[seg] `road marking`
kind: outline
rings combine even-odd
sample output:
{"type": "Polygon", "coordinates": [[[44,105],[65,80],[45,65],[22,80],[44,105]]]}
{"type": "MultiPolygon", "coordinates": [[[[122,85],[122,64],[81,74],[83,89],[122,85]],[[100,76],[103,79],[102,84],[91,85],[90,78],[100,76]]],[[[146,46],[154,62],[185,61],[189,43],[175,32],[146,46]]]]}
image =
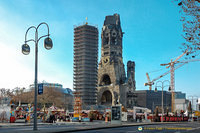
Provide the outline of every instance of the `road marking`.
{"type": "Polygon", "coordinates": [[[200,129],[200,127],[196,127],[198,128],[189,129],[191,132],[191,130],[195,130],[200,129]]]}

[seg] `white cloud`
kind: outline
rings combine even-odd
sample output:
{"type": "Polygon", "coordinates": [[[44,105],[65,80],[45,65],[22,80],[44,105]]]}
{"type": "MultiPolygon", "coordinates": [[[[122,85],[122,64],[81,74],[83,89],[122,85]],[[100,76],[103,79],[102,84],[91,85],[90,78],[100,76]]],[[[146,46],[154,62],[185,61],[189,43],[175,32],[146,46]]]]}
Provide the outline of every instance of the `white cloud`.
{"type": "Polygon", "coordinates": [[[33,83],[33,77],[29,76],[32,75],[33,75],[33,71],[30,70],[30,69],[19,62],[19,58],[16,55],[16,50],[3,44],[0,41],[0,60],[1,64],[0,69],[0,88],[10,88],[12,89],[18,86],[19,87],[26,87],[31,83],[33,83]]]}
{"type": "MultiPolygon", "coordinates": [[[[34,67],[35,60],[34,59],[35,55],[34,50],[34,44],[29,44],[31,48],[31,53],[27,56],[23,55],[21,52],[21,46],[23,43],[24,39],[25,31],[22,30],[23,28],[18,27],[12,23],[10,23],[0,22],[0,29],[2,29],[0,32],[0,64],[0,88],[10,88],[12,89],[16,87],[28,87],[29,85],[34,83],[34,74],[35,76],[34,69],[35,65],[34,67]]],[[[44,54],[51,54],[51,51],[44,50],[42,46],[40,50],[39,48],[39,55],[38,76],[38,81],[42,81],[44,80],[48,82],[54,83],[58,83],[63,84],[63,87],[72,87],[72,83],[70,75],[67,75],[66,71],[63,68],[59,67],[61,65],[55,63],[52,59],[51,63],[49,59],[48,60],[48,55],[44,57],[44,54]]]]}
{"type": "MultiPolygon", "coordinates": [[[[29,44],[31,49],[30,55],[26,56],[21,53],[21,46],[24,42],[25,33],[28,27],[36,22],[29,22],[29,19],[25,19],[21,16],[2,7],[0,7],[0,13],[1,11],[0,17],[1,21],[0,22],[0,63],[0,88],[8,88],[12,89],[16,87],[28,87],[29,85],[34,83],[35,60],[34,45],[31,41],[29,44]]],[[[44,80],[48,82],[55,83],[59,83],[63,85],[63,87],[68,87],[72,88],[72,74],[67,73],[73,73],[68,71],[67,66],[65,68],[59,64],[56,64],[56,61],[49,59],[49,55],[51,55],[51,51],[44,50],[44,48],[41,44],[39,47],[39,52],[38,77],[38,81],[42,81],[44,80]],[[44,55],[47,54],[47,56],[44,55]]],[[[34,37],[33,31],[29,31],[28,38],[34,37]]],[[[56,25],[60,24],[57,21],[56,25]]],[[[62,22],[62,26],[64,25],[62,22]]],[[[42,41],[39,42],[42,43],[42,41]]]]}

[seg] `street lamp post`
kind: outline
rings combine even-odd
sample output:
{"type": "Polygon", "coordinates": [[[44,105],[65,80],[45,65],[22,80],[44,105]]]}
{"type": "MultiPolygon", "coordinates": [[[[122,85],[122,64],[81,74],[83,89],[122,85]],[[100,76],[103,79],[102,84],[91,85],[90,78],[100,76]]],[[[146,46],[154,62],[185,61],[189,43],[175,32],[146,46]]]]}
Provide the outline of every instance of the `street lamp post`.
{"type": "Polygon", "coordinates": [[[156,83],[155,90],[157,93],[157,87],[161,87],[162,89],[162,111],[161,122],[163,122],[163,116],[164,112],[163,105],[163,88],[168,86],[170,91],[170,81],[169,80],[165,80],[163,81],[157,81],[156,83]],[[169,85],[165,85],[164,87],[164,84],[166,81],[167,83],[168,81],[169,85]],[[157,83],[161,83],[162,85],[163,86],[158,86],[157,83]]]}
{"type": "MultiPolygon", "coordinates": [[[[189,101],[191,98],[192,104],[192,111],[193,109],[193,100],[199,101],[198,100],[198,96],[194,96],[190,95],[191,96],[188,96],[189,101]]],[[[197,111],[197,106],[196,109],[197,111]]]]}
{"type": "MultiPolygon", "coordinates": [[[[192,104],[190,105],[192,105],[191,110],[191,114],[193,115],[193,100],[197,100],[198,102],[198,96],[188,96],[188,100],[192,99],[191,100],[192,104]]],[[[193,116],[192,117],[192,122],[193,120],[193,116]]],[[[196,109],[197,111],[197,107],[196,105],[196,109]]]]}
{"type": "Polygon", "coordinates": [[[44,41],[44,47],[48,50],[50,50],[51,49],[53,45],[52,40],[48,37],[50,36],[49,31],[49,25],[48,27],[47,23],[43,22],[44,23],[40,23],[37,27],[33,26],[29,27],[26,32],[25,37],[25,44],[22,45],[22,53],[26,55],[28,55],[30,52],[30,48],[28,44],[26,43],[31,41],[35,42],[35,82],[34,80],[35,88],[34,105],[34,125],[33,130],[37,130],[37,94],[38,86],[37,79],[38,69],[37,71],[38,67],[38,43],[41,38],[46,37],[44,41]],[[42,25],[46,25],[48,30],[48,34],[46,35],[44,35],[38,38],[38,28],[42,25]],[[35,39],[33,39],[27,40],[27,36],[28,32],[31,29],[35,29],[35,39]]]}

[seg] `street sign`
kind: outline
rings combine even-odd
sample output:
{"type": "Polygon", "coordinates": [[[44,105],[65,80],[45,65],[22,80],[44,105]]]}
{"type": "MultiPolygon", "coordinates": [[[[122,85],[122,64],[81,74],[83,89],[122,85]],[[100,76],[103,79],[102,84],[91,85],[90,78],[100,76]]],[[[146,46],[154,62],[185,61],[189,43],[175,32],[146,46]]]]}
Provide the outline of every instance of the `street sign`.
{"type": "Polygon", "coordinates": [[[38,84],[38,95],[43,94],[43,84],[38,84]]]}

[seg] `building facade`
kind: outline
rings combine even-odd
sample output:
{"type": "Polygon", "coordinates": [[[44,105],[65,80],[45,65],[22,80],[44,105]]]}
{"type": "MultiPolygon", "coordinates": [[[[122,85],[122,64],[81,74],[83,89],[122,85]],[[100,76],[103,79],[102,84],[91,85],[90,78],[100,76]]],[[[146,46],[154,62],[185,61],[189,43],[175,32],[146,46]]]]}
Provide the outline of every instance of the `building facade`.
{"type": "Polygon", "coordinates": [[[200,111],[200,98],[198,98],[197,103],[196,107],[197,105],[196,109],[197,107],[197,111],[200,111]]]}
{"type": "Polygon", "coordinates": [[[98,55],[98,30],[96,27],[86,24],[74,28],[74,75],[73,79],[74,78],[73,82],[74,90],[78,93],[75,93],[75,97],[81,97],[82,102],[83,106],[92,105],[96,104],[97,82],[97,75],[98,55]]]}
{"type": "Polygon", "coordinates": [[[134,100],[134,96],[133,92],[135,91],[135,62],[129,61],[127,65],[127,77],[124,67],[122,53],[122,49],[123,45],[122,44],[123,34],[121,27],[120,20],[120,16],[117,14],[115,14],[110,16],[106,16],[102,30],[101,35],[101,58],[99,63],[98,72],[98,85],[97,90],[98,88],[97,103],[99,105],[103,105],[110,106],[119,103],[126,107],[133,106],[135,101],[134,100]]]}
{"type": "Polygon", "coordinates": [[[180,112],[181,110],[185,111],[188,110],[189,100],[185,99],[175,99],[175,111],[176,111],[180,112]]]}
{"type": "Polygon", "coordinates": [[[175,111],[176,111],[180,112],[181,110],[186,111],[188,107],[189,103],[189,100],[186,99],[186,94],[179,91],[177,92],[175,92],[175,111]]]}
{"type": "Polygon", "coordinates": [[[175,99],[186,99],[186,93],[183,93],[179,91],[178,91],[176,92],[175,93],[175,99]]]}
{"type": "MultiPolygon", "coordinates": [[[[155,109],[157,105],[160,109],[162,106],[162,91],[157,91],[157,92],[150,90],[138,90],[140,91],[135,91],[135,93],[137,97],[137,106],[141,107],[145,107],[146,108],[151,109],[152,113],[155,109]]],[[[169,109],[170,112],[171,110],[171,92],[163,91],[163,104],[164,110],[169,109]]]]}
{"type": "MultiPolygon", "coordinates": [[[[56,83],[48,83],[44,81],[42,83],[38,83],[38,84],[42,84],[43,86],[43,88],[53,88],[58,89],[59,88],[63,88],[62,84],[56,83]]],[[[31,84],[29,87],[30,90],[33,90],[35,88],[35,84],[31,84]]]]}
{"type": "MultiPolygon", "coordinates": [[[[40,97],[44,97],[46,101],[51,101],[49,100],[48,100],[53,93],[49,93],[53,90],[56,90],[52,92],[56,93],[54,92],[60,92],[53,95],[56,96],[53,98],[59,97],[60,103],[62,103],[62,107],[66,110],[73,111],[74,98],[72,90],[69,88],[63,88],[63,85],[58,83],[48,83],[44,81],[42,83],[38,83],[38,85],[42,85],[43,87],[43,94],[39,95],[38,94],[38,98],[40,97]],[[47,95],[45,96],[43,95],[47,95]],[[60,95],[57,95],[58,94],[60,95]]],[[[32,84],[28,87],[30,87],[28,91],[29,92],[34,90],[36,85],[32,84]]],[[[47,102],[46,106],[48,106],[48,104],[47,102]]],[[[51,106],[52,103],[49,104],[51,106]]],[[[56,101],[55,102],[56,104],[56,101]]]]}

